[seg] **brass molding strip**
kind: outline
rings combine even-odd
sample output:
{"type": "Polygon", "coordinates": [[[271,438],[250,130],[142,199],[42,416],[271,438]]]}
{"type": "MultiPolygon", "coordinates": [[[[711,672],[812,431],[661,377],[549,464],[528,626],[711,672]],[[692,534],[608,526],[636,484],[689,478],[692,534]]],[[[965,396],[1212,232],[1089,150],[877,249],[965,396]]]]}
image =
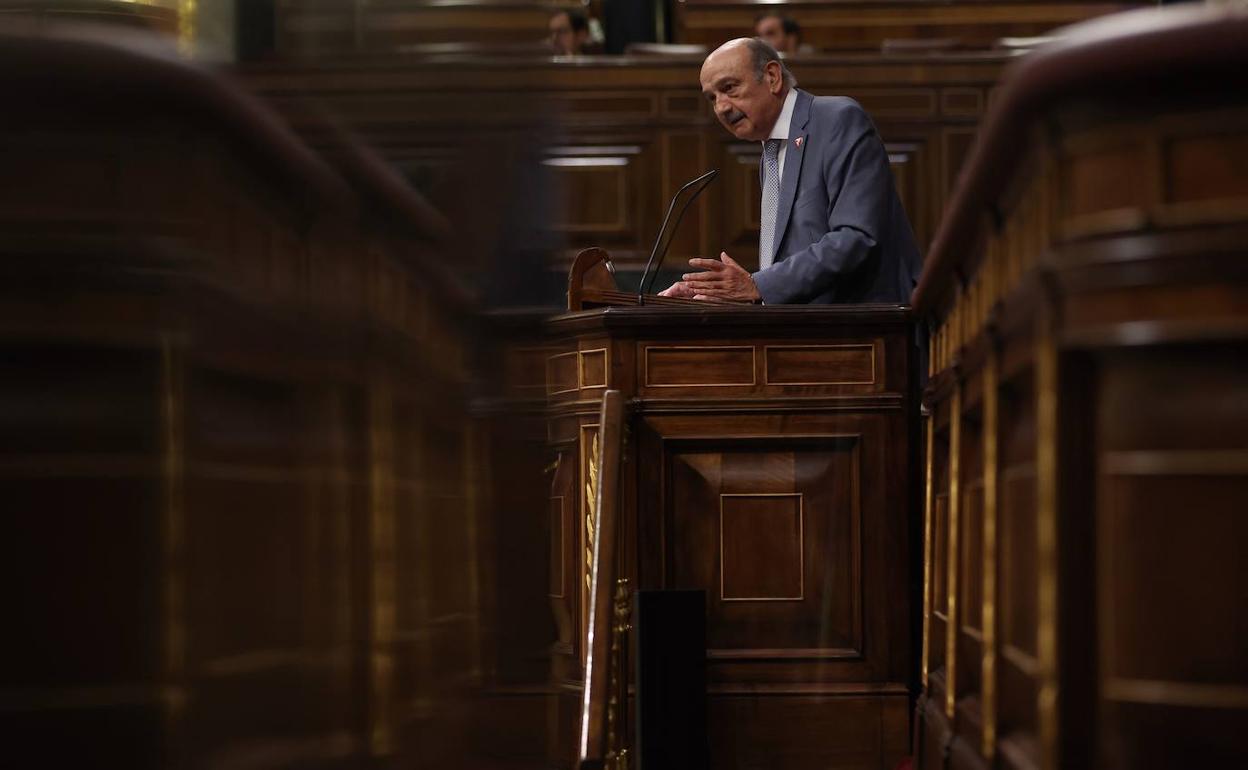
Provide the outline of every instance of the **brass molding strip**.
{"type": "Polygon", "coordinates": [[[1059,766],[1058,748],[1060,739],[1058,719],[1057,536],[1058,523],[1057,498],[1058,470],[1057,466],[1058,358],[1052,319],[1045,315],[1039,320],[1035,343],[1036,413],[1037,446],[1036,455],[1038,602],[1037,653],[1039,676],[1037,702],[1041,770],[1056,770],[1059,766]]]}
{"type": "MultiPolygon", "coordinates": [[[[199,0],[175,0],[178,13],[178,49],[182,55],[189,58],[194,56],[198,33],[198,10],[199,0]]],[[[150,1],[143,4],[166,5],[166,3],[154,2],[150,1]]]]}
{"type": "Polygon", "coordinates": [[[946,627],[946,670],[945,713],[950,720],[954,720],[956,709],[957,683],[957,638],[959,622],[958,607],[959,535],[960,469],[961,413],[963,384],[958,380],[952,397],[950,419],[950,442],[948,463],[949,475],[948,528],[946,557],[947,561],[947,605],[948,621],[946,627]]]}
{"type": "Polygon", "coordinates": [[[995,347],[990,351],[983,375],[983,510],[982,565],[983,575],[981,704],[982,708],[982,756],[991,763],[995,755],[997,725],[996,704],[996,670],[997,642],[996,621],[998,466],[999,403],[998,380],[998,353],[995,347]]]}
{"type": "Polygon", "coordinates": [[[934,420],[930,414],[924,418],[926,430],[925,488],[924,497],[923,607],[921,667],[921,684],[925,691],[928,686],[931,620],[933,609],[932,589],[933,579],[933,510],[934,420]]]}
{"type": "Polygon", "coordinates": [[[371,459],[369,465],[370,524],[369,547],[372,564],[370,572],[370,633],[368,720],[370,752],[379,757],[394,752],[394,674],[396,659],[394,640],[397,620],[397,592],[398,580],[395,537],[397,517],[394,481],[394,416],[392,387],[388,381],[380,380],[372,384],[369,394],[369,439],[371,459]]]}

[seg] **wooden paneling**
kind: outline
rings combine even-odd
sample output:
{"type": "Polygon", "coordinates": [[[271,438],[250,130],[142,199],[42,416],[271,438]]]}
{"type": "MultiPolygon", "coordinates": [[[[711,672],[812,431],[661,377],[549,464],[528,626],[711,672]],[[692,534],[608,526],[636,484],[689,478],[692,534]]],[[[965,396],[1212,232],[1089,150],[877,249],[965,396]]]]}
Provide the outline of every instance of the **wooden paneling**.
{"type": "Polygon", "coordinates": [[[1248,171],[1242,161],[1248,151],[1248,142],[1242,133],[1229,131],[1224,134],[1213,133],[1195,136],[1178,136],[1171,138],[1164,148],[1164,178],[1168,180],[1167,199],[1172,202],[1225,200],[1230,201],[1242,201],[1248,198],[1248,171]]]}
{"type": "Polygon", "coordinates": [[[942,204],[942,198],[935,195],[937,179],[931,164],[932,153],[928,150],[929,139],[924,136],[922,131],[912,133],[897,131],[898,139],[886,142],[886,148],[898,195],[913,230],[921,240],[920,250],[925,248],[927,237],[942,204]],[[911,142],[904,140],[909,134],[915,137],[911,142]]]}
{"type": "MultiPolygon", "coordinates": [[[[727,252],[750,268],[756,266],[759,210],[758,145],[736,141],[716,122],[698,92],[698,62],[683,58],[587,57],[573,63],[533,59],[484,59],[471,62],[412,61],[249,65],[242,73],[246,82],[289,114],[293,123],[314,145],[325,141],[323,123],[307,116],[309,99],[386,154],[467,236],[458,265],[492,264],[495,223],[482,223],[475,211],[516,204],[486,197],[520,184],[525,191],[524,215],[530,223],[550,222],[549,268],[563,276],[574,253],[591,246],[607,247],[620,270],[637,271],[649,255],[670,196],[685,182],[715,167],[722,175],[687,213],[671,245],[666,266],[679,270],[688,258],[727,252]],[[537,153],[543,165],[531,176],[515,176],[525,154],[537,153]],[[497,180],[482,190],[481,178],[497,180]]],[[[920,57],[859,56],[805,58],[791,62],[802,87],[818,95],[848,95],[860,101],[873,117],[886,143],[899,192],[921,246],[927,243],[973,137],[983,103],[1009,57],[989,52],[920,57]]]]}
{"type": "Polygon", "coordinates": [[[864,340],[860,339],[838,344],[797,344],[785,339],[766,339],[750,345],[684,344],[678,340],[662,343],[648,342],[641,345],[638,355],[640,369],[637,375],[643,393],[655,397],[696,395],[710,388],[727,396],[746,395],[822,395],[881,394],[904,387],[884,365],[886,356],[898,354],[895,343],[887,339],[864,340]]]}
{"type": "Polygon", "coordinates": [[[708,656],[712,659],[854,657],[862,655],[860,546],[861,515],[855,493],[862,480],[855,477],[857,439],[829,437],[830,451],[785,446],[781,440],[737,438],[686,446],[677,434],[665,429],[665,487],[671,490],[666,516],[671,546],[667,555],[667,588],[709,587],[708,656]],[[719,451],[715,444],[734,448],[719,451]]]}
{"type": "Polygon", "coordinates": [[[1107,406],[1099,417],[1097,577],[1104,608],[1099,620],[1102,696],[1120,735],[1141,735],[1130,743],[1120,740],[1111,745],[1124,765],[1155,768],[1183,761],[1191,755],[1233,757],[1240,748],[1227,731],[1248,704],[1248,683],[1243,666],[1244,630],[1234,619],[1243,611],[1244,562],[1235,553],[1245,537],[1242,504],[1248,497],[1248,456],[1238,431],[1224,429],[1243,422],[1242,395],[1248,373],[1237,354],[1211,349],[1186,351],[1165,362],[1141,353],[1116,356],[1099,381],[1098,396],[1107,406]],[[1200,393],[1187,388],[1167,410],[1155,407],[1176,381],[1190,377],[1200,378],[1200,393]],[[1158,730],[1156,720],[1164,716],[1182,729],[1158,730]],[[1129,416],[1143,406],[1151,418],[1143,423],[1129,416]],[[1183,510],[1182,526],[1167,517],[1183,510]],[[1183,618],[1182,622],[1159,623],[1157,618],[1183,618]],[[1208,723],[1198,718],[1201,712],[1212,715],[1208,723]]]}
{"type": "MultiPolygon", "coordinates": [[[[277,4],[275,19],[277,51],[287,58],[348,53],[459,52],[535,52],[544,44],[549,14],[558,7],[582,7],[566,0],[519,1],[473,0],[451,4],[409,0],[360,3],[349,0],[286,0],[277,4]]],[[[803,42],[820,51],[879,50],[885,40],[951,40],[954,46],[989,48],[998,38],[1043,35],[1060,26],[1139,5],[1125,2],[973,2],[938,8],[917,0],[897,4],[874,1],[831,4],[812,0],[787,3],[783,11],[803,25],[803,42]]],[[[751,34],[756,16],[774,8],[760,0],[688,0],[673,6],[675,42],[716,46],[732,38],[751,34]]]]}
{"type": "MultiPolygon", "coordinates": [[[[998,38],[1042,35],[1064,25],[1140,5],[1136,3],[1025,2],[971,2],[937,6],[917,0],[895,3],[864,1],[840,3],[800,0],[785,3],[782,11],[802,25],[802,42],[822,51],[879,50],[884,40],[950,40],[961,46],[988,47],[998,38]]],[[[775,10],[774,5],[763,0],[685,0],[677,5],[676,32],[679,42],[703,44],[713,48],[732,38],[751,35],[757,15],[775,10]]]]}
{"type": "Polygon", "coordinates": [[[562,598],[566,595],[567,587],[564,565],[566,560],[565,545],[565,531],[568,513],[566,498],[562,496],[550,497],[549,538],[549,556],[550,560],[549,579],[549,593],[551,597],[562,598]]]}
{"type": "Polygon", "coordinates": [[[476,441],[467,416],[467,299],[436,263],[443,248],[418,196],[385,185],[364,160],[333,167],[281,126],[280,119],[218,77],[171,56],[49,30],[37,40],[0,34],[7,103],[0,162],[0,219],[7,235],[0,247],[0,393],[9,407],[0,414],[5,600],[15,608],[5,646],[6,752],[49,767],[105,762],[137,768],[218,765],[350,767],[426,760],[451,768],[463,760],[472,688],[483,667],[476,441]]]}
{"type": "Polygon", "coordinates": [[[805,593],[805,507],[802,493],[755,493],[720,493],[720,550],[719,555],[720,601],[802,601],[805,593]]]}
{"type": "Polygon", "coordinates": [[[722,232],[724,250],[731,254],[742,254],[745,260],[742,264],[751,269],[758,269],[758,248],[761,208],[752,204],[761,199],[761,187],[759,179],[759,165],[762,151],[756,146],[737,143],[727,144],[725,138],[717,142],[722,160],[718,167],[722,169],[723,177],[720,189],[715,191],[721,202],[717,216],[725,226],[722,232]]]}
{"type": "Polygon", "coordinates": [[[822,385],[826,384],[871,385],[876,384],[875,345],[769,345],[764,350],[765,381],[769,384],[784,385],[822,385]]]}
{"type": "Polygon", "coordinates": [[[583,551],[578,533],[583,530],[580,489],[580,464],[574,451],[562,448],[556,453],[557,464],[551,480],[551,493],[552,507],[557,507],[560,516],[557,522],[552,519],[550,539],[552,550],[549,555],[551,576],[558,575],[560,591],[550,591],[550,603],[556,629],[554,645],[556,665],[552,667],[552,676],[555,680],[572,678],[574,673],[566,668],[567,660],[572,656],[577,634],[580,630],[579,621],[580,616],[576,598],[583,595],[583,551]]]}
{"type": "MultiPolygon", "coordinates": [[[[668,131],[661,138],[663,151],[660,186],[657,192],[662,206],[684,183],[706,173],[710,142],[704,131],[694,129],[687,132],[668,131]]],[[[669,250],[676,254],[698,254],[707,253],[707,234],[713,220],[706,216],[704,206],[690,208],[672,239],[669,250]]],[[[669,99],[693,98],[692,108],[679,113],[687,120],[697,120],[702,105],[700,98],[674,96],[669,99]]],[[[651,235],[644,232],[643,237],[651,235]]]]}
{"type": "MultiPolygon", "coordinates": [[[[628,233],[633,206],[628,192],[637,186],[629,183],[630,161],[626,156],[588,156],[576,153],[576,148],[561,148],[567,153],[546,162],[556,170],[552,174],[564,195],[560,207],[567,215],[566,220],[554,223],[555,229],[567,232],[590,233],[607,243],[615,236],[628,233]]],[[[624,153],[637,154],[638,148],[621,148],[624,153]]]]}
{"type": "Polygon", "coordinates": [[[580,380],[582,388],[588,388],[605,387],[607,383],[608,369],[608,351],[606,347],[601,349],[583,351],[579,351],[580,369],[580,380]]]}
{"type": "MultiPolygon", "coordinates": [[[[626,577],[639,588],[706,590],[709,719],[714,767],[892,767],[906,752],[910,666],[909,555],[911,551],[908,496],[894,492],[912,483],[907,444],[909,337],[904,311],[876,307],[830,308],[679,307],[645,306],[572,313],[549,322],[556,344],[583,353],[608,343],[608,386],[626,391],[633,409],[623,495],[627,536],[620,545],[626,577]]],[[[568,441],[576,424],[582,454],[595,433],[592,394],[552,395],[548,412],[553,441],[568,441]]],[[[575,653],[556,650],[556,671],[573,687],[578,679],[575,653]]],[[[558,612],[570,617],[582,603],[576,596],[557,602],[558,612]]],[[[565,572],[581,569],[577,549],[565,547],[565,572]]],[[[566,493],[583,495],[584,482],[566,493]]]]}
{"type": "MultiPolygon", "coordinates": [[[[943,651],[929,638],[929,649],[958,671],[946,681],[930,676],[922,701],[920,767],[1152,768],[1243,764],[1248,753],[1239,737],[1248,725],[1248,668],[1243,623],[1246,575],[1236,552],[1245,535],[1242,512],[1248,504],[1247,371],[1245,367],[1245,187],[1235,176],[1247,123],[1241,68],[1244,19],[1215,11],[1126,19],[1118,30],[1089,28],[1074,48],[1025,62],[997,100],[949,211],[913,302],[933,323],[931,381],[925,396],[938,430],[947,414],[951,449],[960,437],[959,467],[933,453],[929,470],[937,490],[948,465],[950,505],[963,489],[961,510],[946,525],[936,504],[929,574],[960,606],[961,631],[943,651]],[[1154,89],[1158,73],[1181,80],[1199,71],[1209,87],[1196,99],[1184,87],[1154,89]],[[1175,46],[1162,63],[1136,53],[1164,42],[1175,46]],[[942,586],[939,568],[955,558],[964,562],[942,586]],[[931,708],[955,686],[957,710],[931,708]],[[952,736],[947,761],[929,743],[952,736]],[[1041,79],[1048,83],[1043,95],[1028,88],[1041,79]],[[1072,100],[1062,83],[1082,89],[1072,100]]],[[[938,628],[942,606],[933,594],[924,627],[938,628]]]]}
{"type": "Polygon", "coordinates": [[[905,737],[906,716],[904,699],[889,699],[847,695],[831,699],[826,697],[794,695],[764,700],[746,696],[729,696],[712,699],[708,721],[711,727],[711,766],[728,770],[743,770],[756,767],[830,768],[895,767],[907,753],[905,737]]]}
{"type": "Polygon", "coordinates": [[[718,346],[714,347],[649,345],[644,348],[643,361],[644,372],[642,380],[647,388],[679,387],[684,386],[751,386],[755,384],[756,363],[754,346],[718,346]]]}
{"type": "Polygon", "coordinates": [[[478,50],[504,50],[514,48],[532,53],[541,49],[548,34],[547,20],[554,9],[581,7],[577,3],[554,0],[507,2],[496,0],[469,0],[452,4],[430,2],[426,0],[386,0],[361,3],[354,0],[280,0],[275,7],[276,49],[281,55],[294,57],[367,52],[397,53],[425,48],[440,51],[433,44],[476,44],[478,50]]]}

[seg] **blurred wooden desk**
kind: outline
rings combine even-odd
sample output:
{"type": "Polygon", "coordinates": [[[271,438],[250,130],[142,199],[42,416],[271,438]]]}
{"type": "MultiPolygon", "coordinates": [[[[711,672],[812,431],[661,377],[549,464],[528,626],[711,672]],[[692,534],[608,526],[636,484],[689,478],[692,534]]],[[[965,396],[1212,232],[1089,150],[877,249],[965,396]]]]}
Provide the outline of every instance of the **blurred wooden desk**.
{"type": "Polygon", "coordinates": [[[470,683],[484,656],[477,534],[486,522],[468,410],[471,299],[444,269],[437,217],[360,155],[331,166],[280,125],[279,119],[229,83],[144,39],[142,47],[119,31],[56,30],[50,25],[33,36],[0,29],[0,70],[6,109],[0,183],[0,400],[0,483],[6,616],[4,743],[8,756],[46,767],[411,767],[415,745],[425,766],[451,767],[466,751],[470,683]],[[410,703],[438,705],[416,713],[410,703]]]}
{"type": "Polygon", "coordinates": [[[1245,766],[1248,762],[1248,657],[1244,511],[1248,509],[1248,272],[1248,180],[1243,163],[1248,144],[1248,20],[1242,13],[1192,7],[1149,12],[1072,31],[1069,45],[1034,54],[1006,80],[935,239],[913,305],[932,328],[932,380],[925,396],[932,418],[928,426],[927,578],[916,767],[926,769],[1037,768],[1052,770],[1245,766]]]}

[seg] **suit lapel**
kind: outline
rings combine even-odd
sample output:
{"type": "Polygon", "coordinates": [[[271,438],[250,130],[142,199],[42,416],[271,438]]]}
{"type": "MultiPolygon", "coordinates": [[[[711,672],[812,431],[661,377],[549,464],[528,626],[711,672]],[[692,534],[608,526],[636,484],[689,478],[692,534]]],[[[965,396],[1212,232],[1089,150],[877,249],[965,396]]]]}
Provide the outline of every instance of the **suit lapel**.
{"type": "Polygon", "coordinates": [[[777,262],[783,256],[778,249],[784,238],[793,207],[803,160],[808,145],[806,127],[809,117],[813,96],[798,89],[788,136],[777,209],[777,219],[774,231],[775,257],[777,262]]]}

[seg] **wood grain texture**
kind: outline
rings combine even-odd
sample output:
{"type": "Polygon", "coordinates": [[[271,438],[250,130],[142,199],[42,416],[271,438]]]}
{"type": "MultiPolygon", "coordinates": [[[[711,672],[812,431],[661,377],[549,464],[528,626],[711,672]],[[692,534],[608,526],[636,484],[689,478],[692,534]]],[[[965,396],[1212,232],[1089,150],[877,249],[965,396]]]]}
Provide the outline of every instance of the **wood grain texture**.
{"type": "MultiPolygon", "coordinates": [[[[989,2],[972,2],[937,8],[917,0],[900,3],[861,1],[831,4],[809,0],[786,3],[783,12],[802,25],[802,43],[821,51],[880,50],[885,41],[944,40],[954,47],[990,47],[998,38],[1042,35],[1067,24],[1138,6],[1132,3],[989,2]]],[[[756,17],[775,8],[763,0],[687,0],[677,6],[677,34],[680,41],[714,46],[753,30],[756,17]]]]}
{"type": "Polygon", "coordinates": [[[104,761],[136,768],[263,763],[344,767],[411,760],[413,750],[446,767],[460,763],[467,726],[466,684],[482,666],[476,447],[467,416],[468,305],[434,265],[438,235],[416,217],[424,202],[390,189],[366,165],[335,169],[236,87],[171,55],[58,33],[28,40],[7,28],[0,35],[7,113],[0,156],[0,219],[9,235],[0,246],[0,391],[5,401],[0,476],[5,502],[3,596],[13,612],[5,650],[6,752],[51,766],[81,766],[104,761]],[[422,711],[437,692],[459,705],[445,712],[422,711]]]}
{"type": "MultiPolygon", "coordinates": [[[[630,442],[624,471],[622,569],[641,588],[705,589],[711,726],[715,767],[808,767],[811,761],[834,767],[884,766],[903,756],[907,745],[911,623],[909,561],[912,551],[909,497],[891,492],[914,482],[909,450],[911,409],[907,313],[896,307],[630,307],[571,312],[547,324],[555,344],[584,349],[606,344],[612,364],[607,383],[631,398],[630,442]],[[782,350],[776,374],[787,380],[810,376],[815,384],[765,384],[765,356],[782,350]]],[[[569,419],[592,426],[592,395],[551,397],[549,413],[553,425],[569,419]]]]}
{"type": "MultiPolygon", "coordinates": [[[[948,588],[963,609],[945,650],[932,642],[927,665],[938,671],[942,659],[956,682],[932,676],[922,698],[920,767],[1126,768],[1242,764],[1248,755],[1237,737],[1246,725],[1242,562],[1231,553],[1243,538],[1241,512],[1248,501],[1244,403],[1248,403],[1248,369],[1244,365],[1248,276],[1242,270],[1248,220],[1237,152],[1248,129],[1239,67],[1244,20],[1217,11],[1137,17],[1144,25],[1129,31],[1100,28],[1071,50],[1025,62],[985,119],[989,128],[972,151],[963,187],[938,234],[914,303],[933,323],[932,379],[925,396],[939,432],[961,428],[959,483],[941,477],[955,466],[938,451],[929,460],[936,488],[964,491],[960,538],[947,537],[936,505],[934,553],[937,588],[948,588]],[[1207,87],[1197,99],[1182,88],[1149,90],[1148,66],[1164,67],[1169,76],[1205,72],[1207,87]],[[1164,63],[1133,57],[1137,46],[1171,45],[1164,63]],[[953,687],[958,697],[952,716],[930,708],[953,687]],[[1054,84],[1079,79],[1080,99],[1070,99],[1054,84]],[[948,575],[957,585],[940,586],[940,566],[963,559],[948,575]],[[948,248],[971,237],[977,244],[956,256],[948,248]],[[995,496],[994,516],[979,517],[980,504],[995,496]],[[1056,130],[1042,131],[1031,120],[1043,112],[1056,130]],[[1000,473],[987,474],[989,437],[1000,473]],[[1000,407],[990,437],[987,403],[1000,407]],[[956,261],[962,278],[950,283],[948,271],[956,261]],[[1049,83],[1043,95],[1032,88],[1039,79],[1049,83]],[[932,742],[949,740],[943,756],[932,742]],[[1069,68],[1073,55],[1089,67],[1069,68]]],[[[936,597],[927,621],[931,628],[944,627],[936,597]]]]}
{"type": "MultiPolygon", "coordinates": [[[[448,61],[418,56],[413,59],[255,63],[241,67],[242,80],[289,116],[296,129],[316,146],[326,141],[325,126],[310,115],[309,102],[385,153],[461,230],[490,232],[465,201],[484,207],[508,205],[493,198],[515,183],[550,194],[530,196],[534,221],[552,221],[549,268],[562,276],[580,249],[606,247],[621,270],[639,270],[649,255],[670,196],[685,182],[715,167],[722,175],[691,208],[674,237],[665,265],[676,269],[691,257],[714,256],[724,250],[748,267],[756,266],[759,216],[758,145],[734,140],[713,118],[698,92],[698,61],[683,57],[582,57],[574,62],[532,57],[448,61]],[[532,176],[509,183],[516,159],[535,157],[541,164],[532,176]],[[466,168],[498,181],[496,190],[481,190],[466,168]]],[[[809,56],[790,61],[802,87],[816,95],[845,95],[857,99],[872,116],[886,144],[900,195],[921,247],[928,243],[982,115],[974,106],[983,103],[1011,56],[998,52],[965,52],[940,55],[809,56]]],[[[461,261],[468,265],[489,264],[490,257],[473,237],[465,244],[461,261]]]]}

